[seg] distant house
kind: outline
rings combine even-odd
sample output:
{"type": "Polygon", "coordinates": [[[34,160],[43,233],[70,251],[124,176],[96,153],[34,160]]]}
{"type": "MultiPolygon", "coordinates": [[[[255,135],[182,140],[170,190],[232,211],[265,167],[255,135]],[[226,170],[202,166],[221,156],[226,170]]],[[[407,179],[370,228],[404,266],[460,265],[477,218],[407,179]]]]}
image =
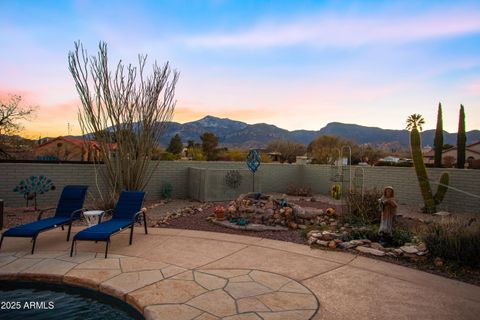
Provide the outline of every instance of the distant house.
{"type": "Polygon", "coordinates": [[[390,156],[386,156],[388,157],[385,157],[381,159],[379,159],[379,162],[383,162],[398,163],[400,159],[399,157],[390,156]]]}
{"type": "MultiPolygon", "coordinates": [[[[480,160],[480,141],[466,146],[466,165],[468,166],[470,162],[475,162],[480,160]]],[[[457,147],[453,147],[442,151],[442,162],[444,166],[448,167],[452,167],[456,165],[457,161],[457,147]]],[[[423,154],[425,164],[434,164],[435,151],[433,149],[423,154]]]]}
{"type": "Polygon", "coordinates": [[[35,151],[35,158],[38,160],[47,160],[70,161],[89,161],[98,160],[100,155],[100,148],[97,142],[80,138],[68,137],[56,137],[58,138],[51,139],[38,146],[35,151]]]}
{"type": "Polygon", "coordinates": [[[275,152],[270,152],[266,154],[271,158],[269,159],[273,162],[280,162],[281,157],[281,153],[279,152],[273,151],[275,152]]]}

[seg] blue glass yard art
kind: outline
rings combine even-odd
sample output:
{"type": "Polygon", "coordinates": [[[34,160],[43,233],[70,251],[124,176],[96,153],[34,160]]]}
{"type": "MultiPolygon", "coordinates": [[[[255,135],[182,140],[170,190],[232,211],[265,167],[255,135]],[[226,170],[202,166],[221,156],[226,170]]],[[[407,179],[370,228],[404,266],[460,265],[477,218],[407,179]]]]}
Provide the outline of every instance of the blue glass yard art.
{"type": "Polygon", "coordinates": [[[37,198],[36,200],[38,194],[43,194],[55,189],[55,185],[54,185],[52,180],[44,175],[38,176],[31,176],[25,179],[21,180],[17,186],[13,190],[13,192],[21,193],[26,201],[27,208],[30,200],[34,200],[34,209],[37,210],[37,198]]]}
{"type": "Polygon", "coordinates": [[[246,158],[246,160],[247,166],[252,173],[252,192],[255,192],[255,174],[259,167],[261,163],[261,158],[259,153],[258,150],[254,149],[252,151],[251,149],[246,158]]]}

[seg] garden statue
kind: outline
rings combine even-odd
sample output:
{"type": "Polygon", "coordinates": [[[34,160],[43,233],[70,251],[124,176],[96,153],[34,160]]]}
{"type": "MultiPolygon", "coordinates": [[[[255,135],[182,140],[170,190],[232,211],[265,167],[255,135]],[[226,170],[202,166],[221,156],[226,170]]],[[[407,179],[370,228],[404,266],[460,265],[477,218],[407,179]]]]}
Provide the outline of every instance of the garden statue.
{"type": "Polygon", "coordinates": [[[380,244],[385,245],[391,243],[392,239],[393,231],[393,223],[397,208],[397,204],[394,198],[394,189],[388,185],[383,192],[383,196],[379,199],[380,207],[382,211],[381,216],[381,220],[379,229],[378,233],[380,237],[380,244]]]}

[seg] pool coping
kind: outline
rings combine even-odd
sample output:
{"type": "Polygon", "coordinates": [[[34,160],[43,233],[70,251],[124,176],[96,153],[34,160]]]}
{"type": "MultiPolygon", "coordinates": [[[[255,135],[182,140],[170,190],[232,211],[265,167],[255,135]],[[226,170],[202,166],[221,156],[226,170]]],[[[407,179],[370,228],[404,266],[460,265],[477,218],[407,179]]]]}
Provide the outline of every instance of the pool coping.
{"type": "MultiPolygon", "coordinates": [[[[298,313],[305,311],[306,317],[296,315],[296,319],[312,319],[319,311],[320,303],[317,297],[310,289],[299,282],[284,275],[264,270],[235,268],[188,269],[166,263],[163,268],[157,269],[150,267],[145,268],[140,265],[139,269],[118,270],[104,266],[105,262],[109,262],[118,259],[120,264],[122,260],[147,260],[147,259],[124,255],[113,254],[105,260],[102,253],[88,252],[83,252],[82,255],[91,255],[90,259],[84,259],[64,273],[35,272],[35,266],[47,261],[57,260],[60,264],[69,253],[65,251],[54,252],[46,251],[39,251],[32,255],[25,252],[1,252],[1,257],[12,256],[17,258],[0,266],[0,281],[13,281],[17,280],[33,282],[52,283],[84,288],[105,294],[126,303],[142,314],[146,320],[161,318],[151,309],[165,304],[152,304],[144,303],[135,295],[140,291],[166,280],[179,281],[188,281],[183,275],[190,272],[194,274],[200,273],[209,276],[217,276],[209,272],[233,273],[234,274],[243,271],[248,275],[254,272],[278,279],[283,277],[286,283],[282,286],[293,285],[297,288],[289,291],[281,291],[262,292],[258,296],[276,293],[293,294],[304,297],[309,297],[308,308],[291,310],[262,310],[269,313],[292,311],[298,313]],[[109,281],[122,275],[138,272],[149,272],[159,270],[163,278],[157,281],[153,281],[127,292],[124,287],[113,284],[106,285],[109,281]],[[21,259],[35,261],[32,265],[23,271],[13,272],[2,272],[1,268],[21,259]],[[89,276],[88,272],[71,274],[76,270],[111,273],[110,275],[96,279],[89,276]],[[98,263],[98,268],[83,269],[81,266],[88,262],[98,263]],[[298,292],[302,289],[306,292],[298,292]]],[[[222,288],[206,289],[199,294],[191,298],[188,302],[202,295],[213,291],[224,290],[230,281],[226,278],[227,280],[222,288]]],[[[257,314],[252,311],[238,312],[238,299],[228,295],[236,301],[237,313],[229,316],[257,314]]],[[[217,316],[199,308],[201,315],[217,316]]],[[[253,294],[244,298],[258,298],[253,294]]],[[[149,261],[142,261],[148,265],[149,261]]],[[[184,303],[175,303],[179,305],[184,303]]]]}

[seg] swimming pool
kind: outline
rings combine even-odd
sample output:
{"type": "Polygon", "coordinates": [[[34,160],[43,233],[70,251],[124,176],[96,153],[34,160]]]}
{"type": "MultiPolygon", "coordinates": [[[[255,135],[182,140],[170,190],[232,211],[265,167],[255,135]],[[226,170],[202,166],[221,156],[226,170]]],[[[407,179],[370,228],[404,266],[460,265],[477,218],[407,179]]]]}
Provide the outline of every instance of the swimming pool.
{"type": "Polygon", "coordinates": [[[0,319],[4,320],[9,319],[32,319],[47,320],[91,319],[95,320],[106,319],[117,319],[121,320],[132,319],[144,319],[142,315],[135,309],[126,303],[118,299],[99,292],[88,289],[66,285],[35,282],[13,281],[0,281],[0,319]]]}

